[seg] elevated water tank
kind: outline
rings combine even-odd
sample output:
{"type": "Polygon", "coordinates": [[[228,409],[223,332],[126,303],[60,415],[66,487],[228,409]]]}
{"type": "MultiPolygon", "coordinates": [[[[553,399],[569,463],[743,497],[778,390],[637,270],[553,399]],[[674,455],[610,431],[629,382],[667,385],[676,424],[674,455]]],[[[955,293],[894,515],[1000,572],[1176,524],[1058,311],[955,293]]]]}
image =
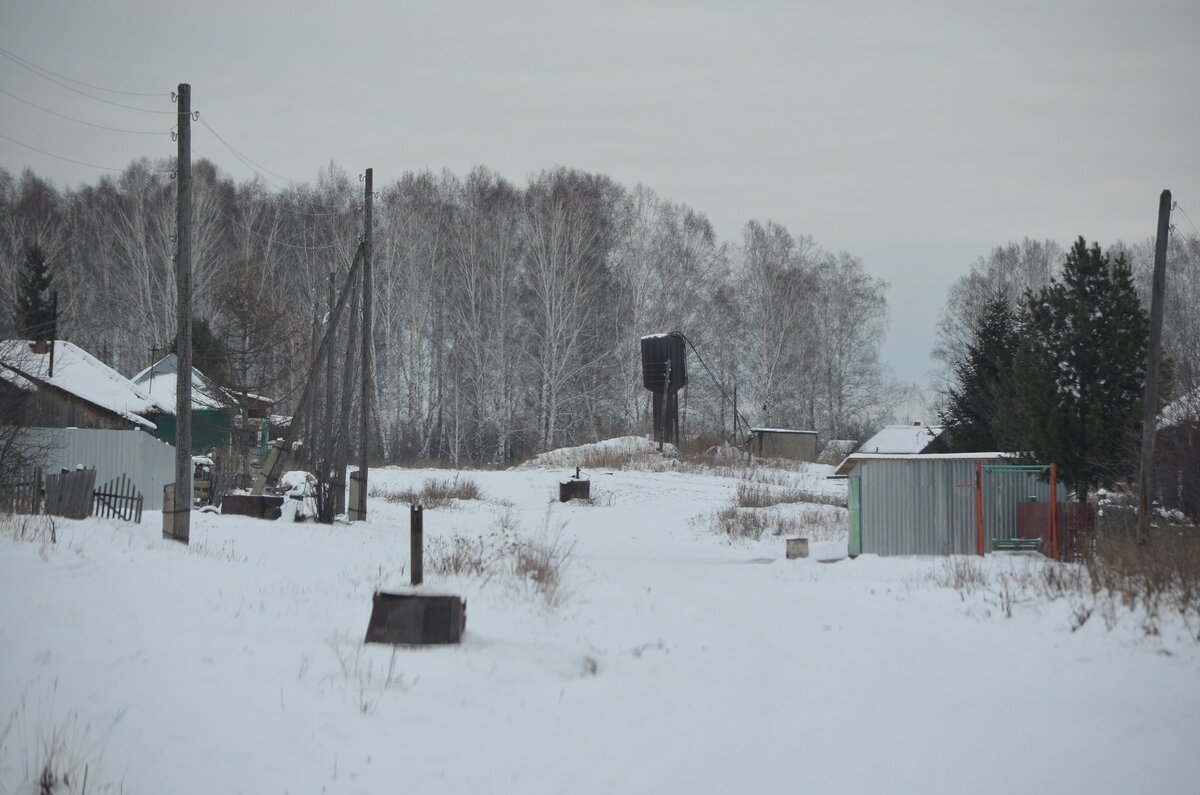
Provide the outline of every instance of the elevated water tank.
{"type": "Polygon", "coordinates": [[[672,394],[687,386],[686,348],[686,339],[682,333],[673,333],[648,335],[641,338],[641,351],[644,387],[653,392],[672,394]]]}

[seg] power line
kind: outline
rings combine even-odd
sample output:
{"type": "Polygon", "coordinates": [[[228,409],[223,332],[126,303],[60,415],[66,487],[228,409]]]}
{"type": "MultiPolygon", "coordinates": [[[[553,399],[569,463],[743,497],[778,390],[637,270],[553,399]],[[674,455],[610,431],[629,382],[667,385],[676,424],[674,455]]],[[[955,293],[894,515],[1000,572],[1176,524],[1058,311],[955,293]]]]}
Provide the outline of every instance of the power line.
{"type": "MultiPolygon", "coordinates": [[[[242,153],[209,125],[204,117],[200,117],[200,123],[212,133],[223,146],[249,169],[273,187],[282,192],[286,190],[261,172],[265,171],[295,186],[300,183],[278,174],[263,166],[242,153]]],[[[296,214],[317,217],[341,217],[347,215],[347,210],[329,211],[323,209],[319,211],[308,211],[285,207],[283,208],[296,214]]],[[[323,204],[296,197],[297,202],[313,207],[324,207],[323,204]]]]}
{"type": "Polygon", "coordinates": [[[20,102],[52,115],[91,127],[125,133],[145,135],[165,135],[166,131],[158,131],[136,130],[112,127],[94,123],[55,111],[23,98],[0,87],[0,92],[20,102]]]}
{"type": "Polygon", "coordinates": [[[116,173],[120,173],[122,169],[108,167],[74,159],[53,153],[25,143],[0,133],[0,137],[25,148],[59,160],[75,164],[116,173]]]}
{"type": "Polygon", "coordinates": [[[35,64],[0,47],[0,54],[32,71],[40,71],[75,84],[96,90],[117,94],[132,96],[157,97],[169,96],[171,92],[136,92],[109,88],[88,83],[71,78],[35,64]]]}
{"type": "Polygon", "coordinates": [[[6,51],[0,50],[0,54],[8,58],[34,74],[71,91],[99,102],[113,106],[145,113],[172,115],[177,115],[177,111],[170,111],[150,109],[129,105],[102,98],[76,88],[55,78],[43,73],[36,68],[29,65],[6,51]]]}
{"type": "Polygon", "coordinates": [[[242,226],[252,235],[272,245],[294,250],[314,252],[345,248],[345,243],[337,243],[314,246],[298,245],[284,242],[275,238],[264,235],[256,231],[248,222],[235,219],[217,207],[217,212],[232,223],[242,226]]]}
{"type": "Polygon", "coordinates": [[[1175,201],[1174,208],[1178,210],[1188,222],[1191,226],[1195,234],[1200,238],[1200,230],[1188,215],[1179,203],[1175,201]]]}

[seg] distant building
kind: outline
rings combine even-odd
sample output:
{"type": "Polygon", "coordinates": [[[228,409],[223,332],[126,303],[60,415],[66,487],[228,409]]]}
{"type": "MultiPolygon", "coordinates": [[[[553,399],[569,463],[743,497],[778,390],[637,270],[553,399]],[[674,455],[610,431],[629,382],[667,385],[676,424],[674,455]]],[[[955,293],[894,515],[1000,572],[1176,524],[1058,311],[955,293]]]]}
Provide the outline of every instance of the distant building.
{"type": "Polygon", "coordinates": [[[817,431],[769,428],[751,428],[750,448],[755,457],[787,459],[811,462],[817,459],[817,431]]]}
{"type": "Polygon", "coordinates": [[[6,400],[18,400],[24,404],[21,411],[25,425],[53,428],[137,429],[153,433],[157,428],[151,417],[161,414],[164,406],[123,376],[75,344],[61,340],[50,342],[31,342],[23,340],[0,341],[0,390],[6,400]]]}
{"type": "Polygon", "coordinates": [[[889,425],[864,442],[855,452],[847,456],[832,473],[832,477],[847,477],[853,469],[859,458],[871,455],[911,455],[944,452],[942,437],[945,431],[942,426],[929,426],[919,423],[908,425],[889,425]]]}
{"type": "MultiPolygon", "coordinates": [[[[226,453],[230,451],[235,426],[239,424],[240,412],[234,399],[197,369],[192,367],[192,435],[191,446],[193,454],[226,453]]],[[[130,379],[134,385],[154,398],[160,409],[150,417],[157,426],[156,436],[174,446],[176,438],[176,406],[178,363],[176,354],[169,354],[130,379]]]]}

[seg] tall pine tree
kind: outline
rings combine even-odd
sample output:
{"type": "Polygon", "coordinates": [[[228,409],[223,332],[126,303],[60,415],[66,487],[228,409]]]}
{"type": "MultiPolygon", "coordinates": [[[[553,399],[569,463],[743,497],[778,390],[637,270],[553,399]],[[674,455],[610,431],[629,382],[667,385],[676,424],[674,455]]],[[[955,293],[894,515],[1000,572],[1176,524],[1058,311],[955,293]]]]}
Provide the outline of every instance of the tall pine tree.
{"type": "Polygon", "coordinates": [[[1029,447],[1041,460],[1057,462],[1061,478],[1081,493],[1101,483],[1131,473],[1136,457],[1135,441],[1139,423],[1149,323],[1133,285],[1130,267],[1122,253],[1113,260],[1094,243],[1089,247],[1081,236],[1067,255],[1061,277],[1031,300],[1018,361],[1021,403],[1029,419],[1029,447]]]}
{"type": "Polygon", "coordinates": [[[1019,345],[1014,308],[1001,293],[990,298],[984,305],[964,357],[955,367],[956,385],[949,390],[946,407],[940,413],[941,421],[949,432],[952,449],[959,452],[1004,451],[1017,449],[1009,427],[1010,405],[1013,399],[1012,377],[1015,358],[1019,345]]]}
{"type": "Polygon", "coordinates": [[[16,326],[24,337],[31,340],[48,339],[55,336],[55,319],[49,293],[52,279],[44,250],[35,243],[27,249],[25,262],[18,279],[18,289],[16,301],[16,326]]]}

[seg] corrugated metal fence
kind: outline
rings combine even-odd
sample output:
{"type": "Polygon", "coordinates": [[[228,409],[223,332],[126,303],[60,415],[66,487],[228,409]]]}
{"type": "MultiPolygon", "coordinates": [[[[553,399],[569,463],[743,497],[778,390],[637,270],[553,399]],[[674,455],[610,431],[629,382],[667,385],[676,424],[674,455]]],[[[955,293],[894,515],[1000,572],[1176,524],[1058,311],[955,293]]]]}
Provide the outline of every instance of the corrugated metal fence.
{"type": "MultiPolygon", "coordinates": [[[[926,455],[899,458],[865,458],[851,474],[851,494],[858,494],[857,514],[852,506],[851,554],[926,555],[975,554],[977,550],[976,465],[980,463],[1003,463],[1005,459],[926,455]]],[[[992,472],[984,472],[984,521],[986,530],[985,549],[990,549],[992,539],[1017,538],[1017,506],[1034,498],[1042,502],[1049,500],[1049,483],[1033,472],[992,472]]],[[[1060,501],[1064,490],[1059,488],[1060,501]]]]}
{"type": "Polygon", "coordinates": [[[79,465],[96,470],[96,482],[103,483],[125,475],[144,496],[144,510],[162,510],[163,486],[174,481],[174,448],[144,432],[136,430],[67,429],[39,428],[30,430],[29,444],[47,448],[47,474],[63,469],[75,469],[79,465]]]}

